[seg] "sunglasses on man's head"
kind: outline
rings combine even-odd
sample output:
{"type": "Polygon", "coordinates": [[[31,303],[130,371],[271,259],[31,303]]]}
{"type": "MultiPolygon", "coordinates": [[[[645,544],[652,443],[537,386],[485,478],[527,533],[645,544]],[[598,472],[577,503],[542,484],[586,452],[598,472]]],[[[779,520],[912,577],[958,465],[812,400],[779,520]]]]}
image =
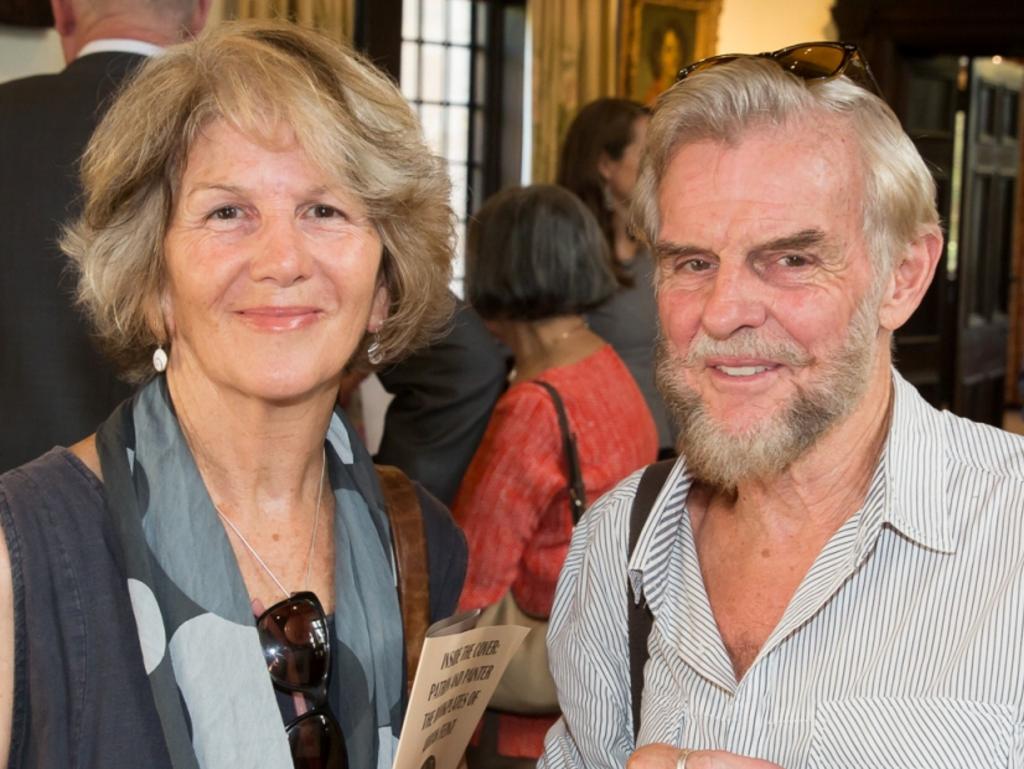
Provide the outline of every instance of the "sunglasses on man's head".
{"type": "Polygon", "coordinates": [[[330,671],[331,650],[328,623],[321,604],[314,593],[306,591],[296,593],[266,610],[257,620],[257,628],[269,674],[275,686],[289,692],[298,692],[312,699],[314,708],[285,725],[295,769],[347,769],[347,756],[343,734],[327,702],[327,684],[330,671]]]}
{"type": "Polygon", "coordinates": [[[742,58],[766,58],[774,61],[785,70],[804,80],[827,80],[844,74],[881,96],[881,90],[865,59],[856,46],[848,43],[824,41],[797,44],[772,52],[753,54],[726,54],[709,57],[690,64],[679,71],[676,83],[704,70],[742,58]]]}

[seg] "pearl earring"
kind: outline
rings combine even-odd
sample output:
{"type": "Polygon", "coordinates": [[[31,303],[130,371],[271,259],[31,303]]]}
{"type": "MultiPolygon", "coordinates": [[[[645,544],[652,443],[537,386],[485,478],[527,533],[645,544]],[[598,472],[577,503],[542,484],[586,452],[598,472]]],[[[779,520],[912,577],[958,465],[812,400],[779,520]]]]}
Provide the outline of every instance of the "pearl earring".
{"type": "Polygon", "coordinates": [[[162,373],[166,370],[168,362],[168,356],[161,343],[158,345],[152,356],[152,364],[157,373],[162,373]]]}

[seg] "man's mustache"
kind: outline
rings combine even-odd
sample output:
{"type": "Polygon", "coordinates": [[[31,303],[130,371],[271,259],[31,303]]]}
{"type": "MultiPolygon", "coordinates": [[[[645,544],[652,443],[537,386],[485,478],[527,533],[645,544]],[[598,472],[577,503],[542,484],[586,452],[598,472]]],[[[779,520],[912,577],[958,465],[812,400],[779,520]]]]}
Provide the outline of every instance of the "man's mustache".
{"type": "Polygon", "coordinates": [[[679,364],[689,368],[703,367],[707,358],[725,357],[757,359],[794,367],[807,366],[814,358],[794,342],[765,339],[752,329],[741,329],[727,339],[721,340],[714,339],[701,330],[692,340],[685,356],[678,359],[679,364]]]}

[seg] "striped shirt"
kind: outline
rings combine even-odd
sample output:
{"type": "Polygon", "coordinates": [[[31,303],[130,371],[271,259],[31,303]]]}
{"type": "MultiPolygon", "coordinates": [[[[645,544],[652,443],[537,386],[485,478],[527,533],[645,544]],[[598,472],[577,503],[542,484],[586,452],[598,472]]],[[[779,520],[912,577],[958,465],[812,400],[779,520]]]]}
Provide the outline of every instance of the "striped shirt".
{"type": "MultiPolygon", "coordinates": [[[[1024,439],[933,409],[894,371],[895,395],[890,433],[862,508],[841,526],[816,559],[752,666],[737,683],[705,592],[686,505],[691,479],[682,460],[672,469],[628,564],[629,581],[646,596],[653,614],[638,744],[662,742],[694,749],[718,749],[772,761],[788,769],[951,767],[1024,767],[1024,439]]],[[[547,645],[565,716],[548,732],[543,767],[623,767],[633,749],[626,626],[626,547],[629,511],[639,478],[638,472],[597,502],[577,528],[557,592],[547,645]]]]}

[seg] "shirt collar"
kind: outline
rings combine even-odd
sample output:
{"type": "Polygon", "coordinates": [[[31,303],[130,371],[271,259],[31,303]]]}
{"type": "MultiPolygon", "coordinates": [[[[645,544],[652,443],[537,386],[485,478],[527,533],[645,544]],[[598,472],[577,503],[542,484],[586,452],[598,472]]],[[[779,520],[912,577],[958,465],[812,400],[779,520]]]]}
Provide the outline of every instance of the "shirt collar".
{"type": "Polygon", "coordinates": [[[693,478],[681,456],[672,468],[655,501],[637,540],[636,546],[627,564],[628,576],[634,595],[634,600],[639,601],[642,594],[650,599],[652,592],[665,589],[663,584],[645,584],[644,579],[664,558],[667,543],[672,541],[681,526],[688,527],[686,501],[693,478]]]}
{"type": "Polygon", "coordinates": [[[159,54],[163,51],[162,47],[145,41],[123,38],[112,38],[110,39],[98,39],[89,42],[80,49],[76,59],[90,54],[112,52],[132,53],[144,56],[154,56],[159,54]]]}
{"type": "Polygon", "coordinates": [[[946,425],[947,415],[931,407],[912,385],[893,369],[892,376],[894,396],[892,420],[883,457],[884,471],[876,481],[885,483],[885,522],[913,541],[927,548],[947,553],[956,552],[957,531],[948,505],[946,485],[948,476],[946,425]]]}

